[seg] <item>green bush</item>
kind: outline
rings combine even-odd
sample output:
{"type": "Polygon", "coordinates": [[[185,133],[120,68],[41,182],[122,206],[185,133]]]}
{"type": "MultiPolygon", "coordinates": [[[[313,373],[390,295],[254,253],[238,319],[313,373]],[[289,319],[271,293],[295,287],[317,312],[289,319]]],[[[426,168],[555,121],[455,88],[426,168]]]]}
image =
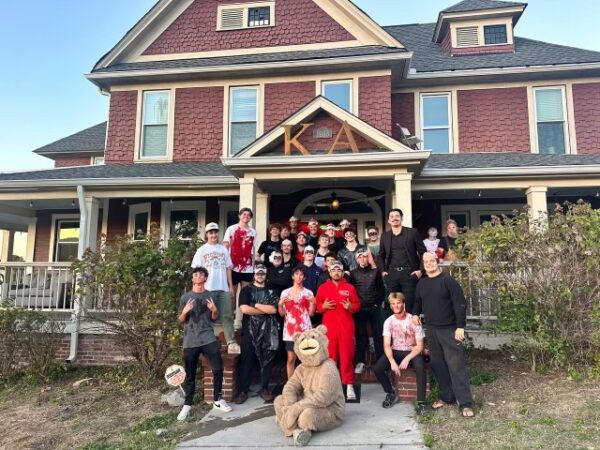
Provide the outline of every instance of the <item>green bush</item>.
{"type": "Polygon", "coordinates": [[[127,237],[117,240],[113,245],[104,247],[101,252],[87,252],[82,259],[73,265],[80,279],[78,292],[86,298],[85,305],[84,323],[100,332],[108,332],[115,335],[121,348],[125,354],[132,357],[142,375],[150,376],[158,375],[166,366],[175,349],[181,346],[181,328],[177,321],[177,312],[181,295],[189,284],[189,268],[195,251],[201,243],[196,237],[190,241],[171,240],[167,242],[163,241],[159,229],[152,227],[151,233],[139,240],[134,241],[127,237]]]}
{"type": "Polygon", "coordinates": [[[516,212],[514,217],[497,217],[477,230],[470,230],[461,237],[463,257],[469,264],[472,278],[479,287],[494,287],[498,304],[497,312],[498,318],[496,326],[497,330],[515,333],[517,337],[514,342],[515,351],[529,362],[533,370],[570,367],[592,367],[600,358],[600,273],[598,269],[600,258],[600,211],[592,209],[590,205],[580,202],[576,204],[557,205],[556,210],[538,222],[531,221],[526,211],[516,212]]]}

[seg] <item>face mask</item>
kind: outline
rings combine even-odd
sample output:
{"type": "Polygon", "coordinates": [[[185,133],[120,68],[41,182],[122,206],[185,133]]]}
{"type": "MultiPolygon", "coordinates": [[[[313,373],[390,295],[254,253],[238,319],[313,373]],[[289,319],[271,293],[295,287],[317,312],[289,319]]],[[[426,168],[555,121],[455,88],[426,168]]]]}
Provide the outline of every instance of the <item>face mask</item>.
{"type": "Polygon", "coordinates": [[[429,232],[429,236],[432,237],[437,237],[437,231],[431,231],[433,232],[429,232]]]}

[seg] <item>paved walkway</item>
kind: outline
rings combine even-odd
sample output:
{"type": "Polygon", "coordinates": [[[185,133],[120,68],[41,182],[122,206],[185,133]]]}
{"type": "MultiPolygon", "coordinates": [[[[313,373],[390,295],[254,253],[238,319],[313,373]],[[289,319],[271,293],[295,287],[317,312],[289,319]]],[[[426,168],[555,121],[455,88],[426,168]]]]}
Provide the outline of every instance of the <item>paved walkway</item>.
{"type": "MultiPolygon", "coordinates": [[[[342,426],[332,431],[314,434],[307,449],[318,448],[353,450],[380,449],[399,449],[403,450],[426,449],[423,443],[423,437],[418,427],[413,406],[407,403],[398,403],[390,409],[383,409],[381,405],[384,395],[379,384],[362,385],[362,398],[360,404],[347,404],[346,420],[342,426]]],[[[251,398],[243,405],[232,405],[235,409],[230,413],[209,412],[199,423],[199,428],[195,438],[183,442],[178,446],[179,450],[238,448],[246,450],[294,447],[292,439],[284,437],[275,421],[273,406],[264,404],[260,397],[251,398]]]]}

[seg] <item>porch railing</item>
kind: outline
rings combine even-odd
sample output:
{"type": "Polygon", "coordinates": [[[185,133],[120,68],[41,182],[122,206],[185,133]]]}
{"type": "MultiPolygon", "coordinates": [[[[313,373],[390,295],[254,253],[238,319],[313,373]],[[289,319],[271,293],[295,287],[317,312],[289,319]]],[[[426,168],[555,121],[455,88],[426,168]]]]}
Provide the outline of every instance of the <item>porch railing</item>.
{"type": "Polygon", "coordinates": [[[55,311],[72,311],[74,306],[77,280],[72,271],[70,263],[37,263],[15,262],[0,263],[0,300],[10,306],[29,309],[55,311]]]}

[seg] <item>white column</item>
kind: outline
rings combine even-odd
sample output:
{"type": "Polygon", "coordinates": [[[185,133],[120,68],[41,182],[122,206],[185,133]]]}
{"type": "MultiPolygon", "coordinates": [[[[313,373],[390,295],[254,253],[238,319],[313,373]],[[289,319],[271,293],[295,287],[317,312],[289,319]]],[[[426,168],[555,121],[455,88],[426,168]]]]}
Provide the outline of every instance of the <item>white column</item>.
{"type": "Polygon", "coordinates": [[[89,248],[96,252],[98,233],[98,221],[99,217],[100,201],[95,198],[86,196],[83,205],[80,205],[81,218],[80,223],[80,234],[78,254],[78,258],[82,257],[84,252],[89,248]]]}
{"type": "Polygon", "coordinates": [[[255,249],[258,249],[261,243],[267,239],[267,230],[269,223],[269,201],[270,197],[268,193],[256,193],[256,209],[254,212],[254,225],[257,232],[257,238],[255,244],[255,249]]]}
{"type": "Polygon", "coordinates": [[[239,178],[240,191],[239,204],[239,209],[245,208],[250,208],[256,217],[256,199],[257,189],[256,180],[253,178],[239,178]]]}
{"type": "Polygon", "coordinates": [[[8,251],[9,230],[0,230],[0,262],[7,262],[8,260],[8,255],[9,255],[8,251]]]}
{"type": "Polygon", "coordinates": [[[13,259],[14,245],[15,232],[14,230],[10,230],[8,235],[7,250],[6,248],[7,254],[7,261],[12,261],[13,259]]]}
{"type": "Polygon", "coordinates": [[[35,246],[37,226],[37,218],[34,218],[28,225],[27,237],[26,258],[26,262],[33,262],[34,260],[35,246]]]}
{"type": "Polygon", "coordinates": [[[403,226],[412,227],[412,173],[400,173],[394,175],[395,190],[394,191],[395,195],[393,199],[393,203],[394,207],[399,208],[403,211],[403,226]]]}
{"type": "Polygon", "coordinates": [[[535,222],[544,223],[547,219],[548,210],[547,209],[547,192],[548,188],[545,186],[531,186],[526,191],[527,201],[529,208],[529,216],[531,220],[535,222]]]}

